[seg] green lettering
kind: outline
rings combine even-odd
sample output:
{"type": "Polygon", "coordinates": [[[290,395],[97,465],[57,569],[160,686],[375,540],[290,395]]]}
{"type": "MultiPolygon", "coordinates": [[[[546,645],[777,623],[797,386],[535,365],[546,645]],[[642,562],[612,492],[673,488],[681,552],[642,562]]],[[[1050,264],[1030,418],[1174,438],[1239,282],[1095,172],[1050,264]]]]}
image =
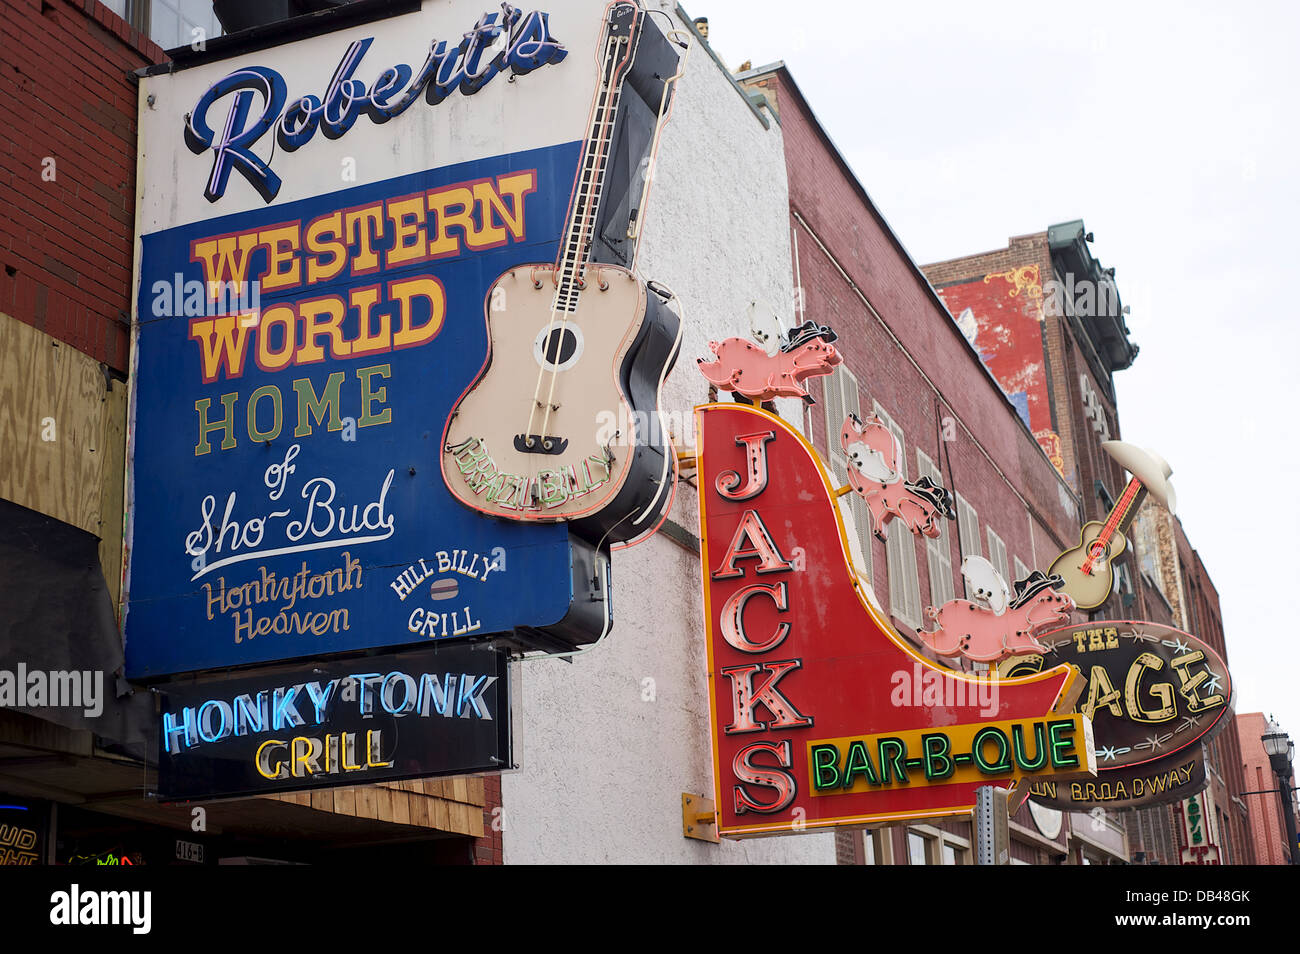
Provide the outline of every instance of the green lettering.
{"type": "Polygon", "coordinates": [[[1009,744],[1006,735],[1001,730],[994,726],[989,726],[980,730],[974,737],[972,748],[972,755],[980,771],[985,774],[1005,774],[1012,771],[1012,764],[1008,755],[1009,744]],[[985,760],[984,753],[985,744],[990,740],[994,741],[999,749],[997,757],[994,761],[985,760]]]}
{"type": "Polygon", "coordinates": [[[1070,768],[1079,766],[1079,759],[1077,754],[1073,754],[1075,744],[1071,736],[1074,729],[1074,724],[1072,720],[1058,720],[1050,723],[1048,729],[1050,741],[1052,765],[1057,768],[1070,768]]]}
{"type": "Polygon", "coordinates": [[[846,758],[843,783],[843,789],[851,788],[857,775],[863,775],[870,784],[880,784],[875,768],[870,759],[868,750],[864,742],[860,740],[855,740],[850,744],[846,758]]]}
{"type": "Polygon", "coordinates": [[[838,764],[839,760],[839,752],[836,746],[827,744],[813,746],[812,753],[814,772],[814,786],[816,790],[820,791],[836,787],[839,782],[838,764]]]}
{"type": "Polygon", "coordinates": [[[1036,757],[1031,763],[1027,755],[1023,727],[1019,724],[1013,725],[1012,730],[1013,753],[1016,764],[1027,771],[1034,771],[1045,767],[1048,755],[1048,749],[1045,743],[1043,722],[1034,722],[1033,727],[1036,757]]]}
{"type": "Polygon", "coordinates": [[[949,757],[950,747],[950,741],[947,735],[943,733],[930,733],[922,736],[922,744],[924,760],[924,770],[927,781],[933,781],[948,778],[954,773],[955,767],[953,760],[949,757]]]}
{"type": "Polygon", "coordinates": [[[344,377],[343,372],[333,372],[328,378],[322,395],[318,401],[310,380],[304,379],[293,380],[293,387],[298,396],[298,422],[294,432],[295,437],[306,437],[312,434],[311,418],[319,425],[324,417],[327,407],[329,412],[328,431],[335,431],[342,428],[340,413],[340,390],[344,377]]]}
{"type": "Polygon", "coordinates": [[[389,364],[356,370],[357,375],[361,382],[361,415],[358,423],[358,427],[392,423],[392,412],[390,408],[386,408],[378,414],[372,413],[371,402],[376,400],[382,403],[386,401],[386,387],[372,388],[371,379],[374,375],[389,378],[391,371],[389,364]]]}
{"type": "Polygon", "coordinates": [[[878,739],[878,760],[880,765],[881,783],[885,785],[890,784],[890,769],[892,764],[894,778],[898,781],[905,784],[909,782],[905,765],[906,747],[901,739],[891,737],[878,739]],[[886,749],[893,753],[887,756],[886,749]]]}

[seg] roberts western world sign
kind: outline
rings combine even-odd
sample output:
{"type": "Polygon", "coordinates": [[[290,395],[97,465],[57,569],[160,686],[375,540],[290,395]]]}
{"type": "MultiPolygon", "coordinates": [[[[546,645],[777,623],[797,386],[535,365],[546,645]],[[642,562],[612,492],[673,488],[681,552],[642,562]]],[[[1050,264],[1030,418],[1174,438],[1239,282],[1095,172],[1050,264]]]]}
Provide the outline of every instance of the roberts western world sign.
{"type": "Polygon", "coordinates": [[[564,524],[491,520],[450,497],[440,469],[448,416],[489,355],[486,314],[509,303],[488,300],[492,281],[517,264],[555,260],[596,85],[594,57],[604,3],[559,0],[543,10],[428,2],[415,12],[144,77],[141,84],[136,320],[133,343],[125,630],[128,676],[136,679],[442,640],[558,624],[571,611],[573,546],[564,524]]]}

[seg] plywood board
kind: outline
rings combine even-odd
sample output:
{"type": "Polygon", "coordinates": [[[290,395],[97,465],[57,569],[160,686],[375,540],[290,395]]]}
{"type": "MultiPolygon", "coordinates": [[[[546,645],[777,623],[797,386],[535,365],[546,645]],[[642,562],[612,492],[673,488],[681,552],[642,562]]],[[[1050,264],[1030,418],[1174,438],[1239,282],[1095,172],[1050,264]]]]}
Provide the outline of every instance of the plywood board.
{"type": "Polygon", "coordinates": [[[52,517],[100,537],[105,453],[104,449],[105,379],[96,361],[9,315],[0,314],[0,448],[0,497],[52,517]]]}

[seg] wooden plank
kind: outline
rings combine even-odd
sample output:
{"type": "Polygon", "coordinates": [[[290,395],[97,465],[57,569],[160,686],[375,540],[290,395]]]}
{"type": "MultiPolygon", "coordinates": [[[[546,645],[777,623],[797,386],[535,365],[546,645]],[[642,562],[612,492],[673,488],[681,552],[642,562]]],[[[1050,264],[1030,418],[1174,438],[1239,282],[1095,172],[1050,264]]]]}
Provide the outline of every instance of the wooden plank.
{"type": "Polygon", "coordinates": [[[392,821],[398,824],[409,825],[411,820],[410,807],[411,800],[416,797],[404,791],[394,791],[392,795],[392,821]]]}
{"type": "Polygon", "coordinates": [[[351,787],[335,789],[334,808],[335,813],[343,815],[352,816],[356,816],[356,810],[355,789],[351,787]]]}
{"type": "Polygon", "coordinates": [[[102,450],[105,380],[95,360],[8,315],[0,314],[0,448],[0,497],[52,517],[99,536],[104,454],[102,450]]]}
{"type": "Polygon", "coordinates": [[[356,794],[356,810],[355,814],[359,817],[373,819],[377,818],[376,789],[370,785],[357,787],[356,794]]]}
{"type": "Polygon", "coordinates": [[[481,837],[485,834],[484,821],[484,814],[482,808],[471,806],[466,806],[469,821],[468,834],[474,837],[481,837]]]}
{"type": "Polygon", "coordinates": [[[467,802],[474,805],[481,807],[486,804],[485,793],[485,780],[481,777],[471,777],[466,779],[468,793],[467,802]]]}
{"type": "Polygon", "coordinates": [[[392,822],[394,813],[393,802],[394,793],[385,787],[375,786],[373,790],[375,798],[377,820],[384,822],[392,822]]]}
{"type": "Polygon", "coordinates": [[[104,403],[102,433],[99,452],[102,456],[99,557],[114,607],[120,617],[119,605],[122,576],[124,505],[124,472],[126,448],[127,398],[127,386],[116,379],[104,403]]]}
{"type": "Polygon", "coordinates": [[[427,828],[432,827],[432,822],[430,810],[432,803],[429,799],[421,795],[413,794],[409,796],[409,804],[410,824],[427,828]]]}
{"type": "Polygon", "coordinates": [[[469,799],[468,787],[466,778],[462,776],[458,776],[450,779],[450,796],[452,800],[461,803],[466,803],[469,799]]]}
{"type": "Polygon", "coordinates": [[[471,814],[477,814],[481,817],[481,811],[459,802],[450,802],[449,807],[449,817],[452,830],[458,833],[469,835],[472,831],[471,814]]]}
{"type": "Polygon", "coordinates": [[[433,827],[439,830],[447,831],[451,830],[449,826],[449,817],[448,808],[450,803],[440,798],[438,799],[430,799],[432,828],[433,827]]]}
{"type": "Polygon", "coordinates": [[[332,791],[325,789],[310,792],[310,804],[313,809],[332,812],[334,800],[332,791]]]}

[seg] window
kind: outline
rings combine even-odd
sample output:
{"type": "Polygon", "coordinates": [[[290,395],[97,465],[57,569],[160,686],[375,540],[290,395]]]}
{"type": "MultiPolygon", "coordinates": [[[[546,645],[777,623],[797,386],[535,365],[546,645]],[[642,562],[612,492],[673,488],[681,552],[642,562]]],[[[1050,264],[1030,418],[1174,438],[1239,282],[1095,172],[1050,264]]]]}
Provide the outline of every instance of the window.
{"type": "Polygon", "coordinates": [[[103,0],[106,6],[125,20],[133,27],[146,35],[165,50],[194,45],[222,35],[222,27],[214,12],[211,0],[103,0]]]}
{"type": "Polygon", "coordinates": [[[922,835],[913,831],[908,831],[907,838],[910,865],[924,865],[928,864],[927,855],[927,839],[922,835]]]}
{"type": "MultiPolygon", "coordinates": [[[[959,547],[963,559],[967,556],[982,556],[977,511],[959,494],[955,494],[958,525],[959,547]]],[[[971,595],[968,584],[964,595],[969,599],[971,595]]]]}
{"type": "Polygon", "coordinates": [[[1015,575],[1015,580],[1008,580],[1009,583],[1020,580],[1024,580],[1028,577],[1030,572],[1023,562],[1018,557],[1014,559],[1015,575]]]}
{"type": "Polygon", "coordinates": [[[944,865],[957,865],[960,863],[957,849],[954,845],[944,842],[941,848],[941,863],[944,865]]]}
{"type": "MultiPolygon", "coordinates": [[[[841,443],[842,424],[849,413],[860,415],[861,408],[858,384],[855,376],[841,365],[830,375],[823,378],[828,452],[832,475],[839,487],[848,484],[848,465],[841,443]]],[[[872,529],[870,516],[864,500],[855,492],[847,495],[858,542],[861,550],[862,564],[860,568],[868,580],[872,580],[872,529]]]]}
{"type": "Polygon", "coordinates": [[[1009,583],[1011,579],[1007,559],[1007,553],[1005,545],[1001,538],[989,527],[987,532],[989,555],[989,560],[1001,575],[1003,579],[1009,583]]]}
{"type": "MultiPolygon", "coordinates": [[[[886,527],[890,609],[892,614],[913,629],[919,629],[921,622],[921,609],[915,545],[910,531],[901,519],[895,518],[886,527]]],[[[900,474],[905,479],[906,455],[902,452],[905,446],[902,430],[883,409],[879,404],[873,402],[874,413],[889,429],[897,442],[900,453],[898,465],[900,474]]]]}
{"type": "MultiPolygon", "coordinates": [[[[954,598],[954,578],[952,565],[949,527],[947,519],[939,519],[940,535],[936,538],[925,537],[930,585],[930,604],[936,608],[954,598]]],[[[928,477],[937,485],[942,485],[940,472],[933,462],[919,447],[917,451],[918,467],[918,478],[928,477]]]]}

